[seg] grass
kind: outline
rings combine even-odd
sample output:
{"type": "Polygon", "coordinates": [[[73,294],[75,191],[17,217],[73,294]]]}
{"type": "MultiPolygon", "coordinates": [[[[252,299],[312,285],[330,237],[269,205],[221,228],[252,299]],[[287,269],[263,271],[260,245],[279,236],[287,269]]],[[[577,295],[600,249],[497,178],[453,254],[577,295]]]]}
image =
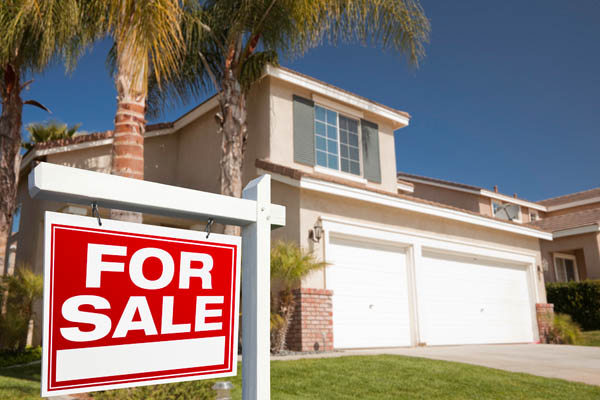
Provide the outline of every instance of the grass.
{"type": "Polygon", "coordinates": [[[600,330],[595,330],[597,331],[586,331],[582,332],[580,341],[579,345],[590,346],[600,346],[600,330]]]}
{"type": "MultiPolygon", "coordinates": [[[[453,400],[472,399],[516,400],[521,399],[535,400],[570,399],[586,400],[600,398],[600,387],[492,369],[465,364],[408,357],[383,355],[377,356],[346,357],[323,359],[306,359],[294,361],[273,361],[271,365],[272,398],[278,400],[315,399],[323,400],[376,399],[429,399],[440,398],[453,400]]],[[[92,394],[98,400],[113,399],[126,400],[141,399],[208,399],[206,390],[213,382],[192,382],[129,390],[113,391],[92,394]]],[[[39,398],[39,365],[30,366],[0,370],[0,399],[28,399],[39,398]]],[[[230,379],[235,386],[232,399],[241,399],[241,375],[230,379]]]]}

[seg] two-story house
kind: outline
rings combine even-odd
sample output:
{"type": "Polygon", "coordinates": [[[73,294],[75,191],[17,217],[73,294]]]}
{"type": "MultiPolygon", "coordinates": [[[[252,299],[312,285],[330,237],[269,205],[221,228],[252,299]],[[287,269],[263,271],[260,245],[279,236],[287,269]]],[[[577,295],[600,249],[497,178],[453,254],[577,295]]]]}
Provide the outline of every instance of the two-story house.
{"type": "MultiPolygon", "coordinates": [[[[413,196],[414,184],[397,180],[394,132],[409,125],[410,115],[285,68],[270,68],[248,96],[248,141],[244,167],[244,182],[266,173],[272,174],[272,202],[287,206],[286,227],[273,232],[273,239],[292,240],[311,250],[329,265],[307,277],[295,292],[298,302],[287,345],[296,350],[456,344],[533,342],[539,339],[536,309],[543,310],[546,301],[539,239],[552,239],[545,230],[442,202],[413,196]]],[[[219,141],[214,120],[218,100],[214,96],[173,122],[148,127],[145,136],[145,180],[213,192],[219,191],[219,141]]],[[[33,201],[28,197],[26,175],[37,160],[106,172],[110,171],[112,132],[105,132],[37,146],[23,159],[19,195],[21,207],[20,227],[11,239],[14,263],[25,262],[42,271],[42,226],[44,209],[91,215],[88,207],[33,201]]],[[[144,214],[144,223],[202,230],[205,221],[179,220],[144,214]]]]}
{"type": "Polygon", "coordinates": [[[398,190],[416,197],[435,201],[484,215],[540,228],[552,233],[552,240],[541,238],[540,243],[542,255],[542,263],[546,281],[551,282],[564,282],[573,280],[600,279],[600,188],[593,189],[535,202],[520,199],[515,195],[511,197],[498,192],[497,186],[492,191],[479,187],[421,176],[404,173],[398,173],[398,190]]]}

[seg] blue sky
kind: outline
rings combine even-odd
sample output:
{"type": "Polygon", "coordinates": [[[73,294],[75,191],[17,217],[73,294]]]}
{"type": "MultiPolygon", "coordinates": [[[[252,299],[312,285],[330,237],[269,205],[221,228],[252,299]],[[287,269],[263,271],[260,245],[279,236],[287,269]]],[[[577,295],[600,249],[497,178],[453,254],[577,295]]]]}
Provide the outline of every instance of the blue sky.
{"type": "MultiPolygon", "coordinates": [[[[319,47],[296,61],[282,60],[283,65],[395,108],[409,112],[412,116],[411,125],[396,132],[397,169],[402,171],[490,188],[497,184],[502,192],[536,200],[600,186],[599,150],[600,146],[600,24],[596,23],[600,12],[600,2],[595,0],[559,1],[553,0],[501,1],[462,0],[457,2],[420,0],[432,24],[431,42],[427,47],[427,55],[419,69],[410,68],[399,55],[376,48],[351,45],[319,47]]],[[[54,118],[69,123],[83,123],[81,129],[91,131],[112,129],[116,101],[114,86],[104,65],[109,43],[101,42],[81,60],[76,71],[67,77],[60,65],[39,76],[24,97],[37,99],[54,111],[51,116],[26,105],[24,123],[54,118]]],[[[191,104],[179,109],[166,111],[162,117],[153,122],[173,120],[195,105],[191,104]]]]}

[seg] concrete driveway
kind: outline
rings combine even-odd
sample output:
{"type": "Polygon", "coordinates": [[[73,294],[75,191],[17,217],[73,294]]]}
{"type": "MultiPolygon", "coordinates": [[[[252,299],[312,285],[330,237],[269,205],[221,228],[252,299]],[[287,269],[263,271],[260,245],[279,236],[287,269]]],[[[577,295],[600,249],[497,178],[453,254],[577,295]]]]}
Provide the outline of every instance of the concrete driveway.
{"type": "Polygon", "coordinates": [[[515,372],[520,372],[552,378],[557,378],[600,386],[600,347],[557,345],[531,344],[518,344],[514,345],[480,345],[448,346],[367,350],[353,350],[340,352],[345,355],[391,354],[459,362],[483,366],[515,372]]]}

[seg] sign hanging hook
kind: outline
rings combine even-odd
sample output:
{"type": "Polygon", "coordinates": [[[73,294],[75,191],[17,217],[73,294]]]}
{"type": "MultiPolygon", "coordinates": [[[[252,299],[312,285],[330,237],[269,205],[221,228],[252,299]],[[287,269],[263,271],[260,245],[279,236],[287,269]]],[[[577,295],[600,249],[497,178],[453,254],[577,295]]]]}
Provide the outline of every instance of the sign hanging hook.
{"type": "Polygon", "coordinates": [[[100,226],[102,226],[102,224],[98,208],[98,206],[97,202],[93,201],[91,207],[92,205],[92,216],[97,218],[99,227],[100,226]]]}
{"type": "Polygon", "coordinates": [[[208,218],[206,227],[205,232],[207,233],[206,238],[208,239],[211,232],[211,229],[214,222],[214,220],[211,216],[210,218],[208,218]]]}

